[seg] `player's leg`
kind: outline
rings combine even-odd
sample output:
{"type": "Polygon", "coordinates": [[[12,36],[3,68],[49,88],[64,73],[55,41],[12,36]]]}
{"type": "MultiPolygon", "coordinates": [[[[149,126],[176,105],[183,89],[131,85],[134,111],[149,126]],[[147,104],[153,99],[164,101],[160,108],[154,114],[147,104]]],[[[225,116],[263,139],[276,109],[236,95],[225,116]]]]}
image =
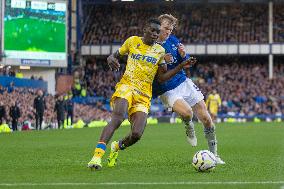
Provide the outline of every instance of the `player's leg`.
{"type": "Polygon", "coordinates": [[[186,80],[177,87],[176,88],[166,92],[159,97],[164,105],[164,106],[172,108],[174,112],[178,114],[182,119],[185,125],[186,132],[188,141],[192,146],[196,146],[197,144],[197,140],[194,129],[194,125],[192,121],[193,114],[190,105],[184,100],[184,96],[187,96],[189,91],[188,88],[188,81],[186,80]]]}
{"type": "Polygon", "coordinates": [[[133,91],[130,106],[128,110],[129,120],[131,124],[131,131],[126,137],[121,140],[117,141],[113,141],[111,145],[111,151],[108,160],[108,166],[111,167],[115,166],[117,161],[118,153],[119,150],[123,150],[139,141],[144,131],[146,124],[147,120],[147,116],[150,108],[150,104],[151,98],[140,93],[136,91],[133,91]]]}
{"type": "Polygon", "coordinates": [[[64,119],[65,121],[64,117],[61,121],[61,129],[64,129],[64,119]]]}
{"type": "Polygon", "coordinates": [[[121,140],[117,141],[113,141],[111,145],[111,151],[108,160],[108,166],[111,167],[115,166],[117,161],[118,155],[118,151],[126,149],[126,148],[131,146],[137,142],[138,141],[139,141],[143,134],[147,121],[147,113],[143,112],[136,112],[132,114],[131,114],[130,118],[131,126],[131,131],[126,137],[121,140]]]}
{"type": "MultiPolygon", "coordinates": [[[[213,154],[217,155],[217,143],[214,124],[208,112],[204,101],[204,97],[199,88],[189,79],[187,79],[186,82],[186,91],[188,91],[188,94],[184,96],[185,101],[192,107],[193,111],[193,112],[202,123],[203,123],[205,136],[208,142],[209,149],[213,154]]],[[[219,157],[218,159],[218,163],[224,163],[219,157]]]]}
{"type": "Polygon", "coordinates": [[[210,116],[206,108],[206,106],[203,100],[199,102],[192,107],[194,112],[194,113],[204,126],[204,130],[205,136],[208,142],[209,149],[212,153],[216,155],[217,153],[217,142],[216,138],[214,125],[210,116]]]}
{"type": "Polygon", "coordinates": [[[68,110],[66,118],[67,124],[68,127],[69,125],[69,121],[70,115],[68,110]]]}
{"type": "Polygon", "coordinates": [[[15,122],[15,128],[17,132],[18,129],[18,119],[16,119],[15,122]]]}
{"type": "Polygon", "coordinates": [[[73,124],[73,109],[70,113],[71,123],[72,126],[73,124]]]}
{"type": "Polygon", "coordinates": [[[124,117],[128,109],[128,102],[126,99],[120,98],[116,98],[113,104],[114,109],[113,110],[111,117],[111,121],[104,128],[101,134],[100,139],[95,149],[93,159],[88,163],[88,167],[97,169],[97,170],[101,168],[102,167],[101,163],[101,159],[105,153],[106,147],[107,144],[113,135],[115,131],[121,124],[124,120],[124,117]]]}
{"type": "Polygon", "coordinates": [[[197,146],[197,139],[195,134],[194,125],[192,121],[193,115],[192,109],[184,99],[178,99],[174,102],[173,107],[173,111],[177,113],[182,119],[185,125],[186,133],[188,142],[193,146],[197,146]]]}
{"type": "Polygon", "coordinates": [[[213,122],[216,123],[216,115],[215,114],[211,112],[210,115],[212,119],[213,122]]]}
{"type": "Polygon", "coordinates": [[[38,112],[35,113],[36,125],[36,130],[38,130],[39,122],[39,117],[38,112]]]}
{"type": "Polygon", "coordinates": [[[213,122],[216,123],[217,121],[217,117],[218,109],[214,109],[216,108],[212,109],[209,109],[209,113],[211,117],[213,122]]]}
{"type": "Polygon", "coordinates": [[[221,160],[222,159],[218,156],[217,149],[217,142],[215,130],[215,126],[212,120],[210,115],[207,110],[206,107],[204,100],[202,100],[200,101],[192,107],[194,113],[204,126],[204,130],[205,138],[207,139],[209,150],[215,155],[217,159],[217,163],[221,164],[225,164],[225,162],[221,160]]]}
{"type": "Polygon", "coordinates": [[[104,129],[101,135],[100,140],[100,141],[105,143],[107,144],[113,135],[114,131],[119,127],[124,120],[125,118],[125,114],[127,113],[128,107],[128,102],[126,99],[122,98],[116,98],[114,104],[114,108],[112,113],[111,120],[104,129]]]}
{"type": "Polygon", "coordinates": [[[138,141],[139,141],[143,134],[147,121],[147,114],[143,112],[136,112],[132,114],[130,119],[131,121],[131,131],[129,135],[124,138],[121,142],[122,146],[125,148],[126,148],[134,144],[138,141]]]}
{"type": "Polygon", "coordinates": [[[60,129],[61,124],[61,120],[58,115],[57,117],[58,129],[60,129]]]}
{"type": "Polygon", "coordinates": [[[39,129],[42,130],[43,114],[43,112],[41,112],[39,118],[39,129]]]}

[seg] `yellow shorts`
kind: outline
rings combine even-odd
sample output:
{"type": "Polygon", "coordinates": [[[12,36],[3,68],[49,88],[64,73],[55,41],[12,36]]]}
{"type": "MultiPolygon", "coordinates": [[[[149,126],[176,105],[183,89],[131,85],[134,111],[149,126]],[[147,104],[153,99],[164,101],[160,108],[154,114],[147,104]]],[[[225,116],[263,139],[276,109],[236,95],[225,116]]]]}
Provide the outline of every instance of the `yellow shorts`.
{"type": "Polygon", "coordinates": [[[130,85],[122,84],[117,84],[116,87],[116,89],[113,95],[112,96],[110,104],[112,104],[111,105],[113,109],[113,104],[116,98],[122,98],[127,100],[128,102],[128,114],[129,116],[134,113],[137,112],[144,112],[148,115],[151,103],[151,98],[136,90],[132,87],[130,85]]]}
{"type": "Polygon", "coordinates": [[[213,108],[209,108],[209,112],[213,115],[217,115],[218,111],[218,108],[214,108],[216,107],[213,108]]]}

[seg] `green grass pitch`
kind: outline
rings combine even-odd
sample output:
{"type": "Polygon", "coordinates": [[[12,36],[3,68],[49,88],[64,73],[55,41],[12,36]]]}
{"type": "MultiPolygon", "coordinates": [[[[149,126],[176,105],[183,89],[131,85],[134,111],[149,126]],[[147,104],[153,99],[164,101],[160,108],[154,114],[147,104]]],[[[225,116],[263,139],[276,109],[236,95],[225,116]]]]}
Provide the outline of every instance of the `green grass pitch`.
{"type": "MultiPolygon", "coordinates": [[[[104,159],[103,169],[98,172],[91,171],[85,167],[92,156],[93,149],[103,128],[88,128],[78,129],[22,132],[0,135],[0,188],[71,188],[170,188],[229,188],[284,189],[284,122],[280,123],[223,123],[217,125],[217,135],[219,143],[219,152],[222,158],[226,161],[226,165],[219,165],[212,173],[197,173],[191,165],[192,156],[197,150],[208,149],[203,134],[201,124],[196,125],[198,141],[198,146],[194,148],[187,143],[183,126],[179,124],[168,124],[148,125],[142,139],[136,144],[130,148],[120,152],[118,165],[114,168],[108,168],[104,159]]],[[[112,139],[119,139],[129,132],[130,127],[121,127],[112,139]]],[[[105,157],[109,154],[107,150],[105,157]]]]}
{"type": "Polygon", "coordinates": [[[44,20],[32,18],[20,18],[6,21],[5,20],[4,41],[5,50],[31,51],[34,52],[65,52],[65,48],[66,44],[65,39],[65,35],[66,31],[65,24],[44,20]]]}

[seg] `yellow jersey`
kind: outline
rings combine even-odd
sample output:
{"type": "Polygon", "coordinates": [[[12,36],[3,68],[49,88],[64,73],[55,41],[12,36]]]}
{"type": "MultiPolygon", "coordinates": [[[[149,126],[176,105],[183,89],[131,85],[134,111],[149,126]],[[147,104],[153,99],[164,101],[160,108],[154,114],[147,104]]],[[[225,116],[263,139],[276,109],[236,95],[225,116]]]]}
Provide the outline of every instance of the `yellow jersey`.
{"type": "Polygon", "coordinates": [[[215,94],[214,96],[214,94],[210,94],[207,99],[206,102],[207,109],[209,106],[209,109],[218,109],[218,108],[221,104],[221,99],[219,94],[215,94]]]}
{"type": "Polygon", "coordinates": [[[125,84],[130,86],[140,93],[147,96],[151,98],[152,96],[152,84],[157,71],[159,65],[163,63],[165,53],[165,49],[160,45],[155,43],[151,46],[147,45],[143,42],[141,37],[135,36],[131,36],[133,37],[129,37],[119,49],[119,53],[122,55],[128,54],[126,69],[123,76],[118,84],[125,84]]]}

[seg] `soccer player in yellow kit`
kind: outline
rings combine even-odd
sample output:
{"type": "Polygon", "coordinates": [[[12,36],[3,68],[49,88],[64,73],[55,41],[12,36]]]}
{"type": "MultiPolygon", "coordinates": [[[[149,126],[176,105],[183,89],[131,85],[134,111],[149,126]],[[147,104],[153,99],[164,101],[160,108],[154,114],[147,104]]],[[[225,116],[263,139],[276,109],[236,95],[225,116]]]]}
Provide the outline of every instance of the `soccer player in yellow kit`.
{"type": "Polygon", "coordinates": [[[143,37],[133,36],[127,39],[118,51],[107,58],[107,63],[112,70],[118,70],[120,66],[118,59],[120,56],[128,54],[126,69],[124,74],[119,83],[117,83],[115,91],[111,99],[111,105],[113,109],[111,120],[103,130],[94,152],[94,156],[88,164],[88,167],[95,170],[100,170],[102,167],[101,160],[105,152],[107,144],[113,135],[115,131],[121,124],[124,120],[127,112],[131,125],[131,132],[124,138],[118,141],[113,141],[111,144],[111,151],[108,160],[108,166],[110,167],[115,166],[117,159],[119,150],[122,150],[136,143],[141,137],[145,128],[147,120],[147,115],[149,111],[152,94],[152,85],[156,72],[158,81],[164,81],[169,79],[190,63],[190,60],[186,60],[174,69],[169,71],[165,70],[166,66],[164,62],[165,51],[163,47],[156,43],[160,32],[160,22],[156,19],[149,19],[142,29],[144,33],[143,37]]]}
{"type": "Polygon", "coordinates": [[[218,109],[221,105],[221,100],[220,96],[217,92],[216,90],[213,90],[211,95],[210,93],[206,101],[206,106],[209,111],[210,114],[214,122],[216,122],[217,115],[218,113],[218,109]]]}

